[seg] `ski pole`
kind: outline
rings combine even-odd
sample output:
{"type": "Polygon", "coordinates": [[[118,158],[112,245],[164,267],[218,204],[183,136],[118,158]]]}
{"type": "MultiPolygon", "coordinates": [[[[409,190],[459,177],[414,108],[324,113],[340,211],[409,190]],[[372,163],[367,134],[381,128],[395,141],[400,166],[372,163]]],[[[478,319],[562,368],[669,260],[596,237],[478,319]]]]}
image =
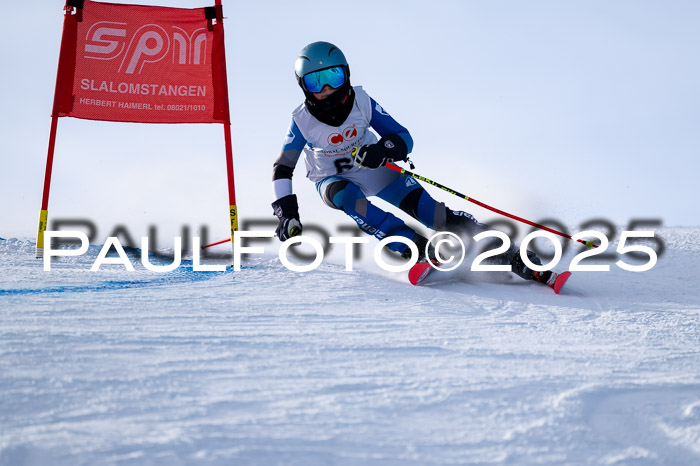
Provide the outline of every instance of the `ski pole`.
{"type": "MultiPolygon", "coordinates": [[[[573,240],[572,236],[566,234],[537,223],[531,221],[506,212],[483,203],[475,199],[453,190],[441,184],[390,163],[385,163],[386,167],[434,186],[456,196],[464,199],[499,214],[557,235],[573,240]]],[[[588,248],[597,247],[592,240],[586,241],[579,239],[577,241],[587,246],[588,248]]]]}
{"type": "MultiPolygon", "coordinates": [[[[441,184],[390,163],[386,163],[385,166],[393,170],[432,185],[458,197],[462,198],[475,204],[504,216],[552,233],[569,239],[573,240],[572,236],[566,234],[545,226],[517,216],[493,207],[468,196],[451,189],[441,184]]],[[[579,239],[574,241],[582,243],[589,248],[597,247],[592,240],[586,241],[579,239]]],[[[202,246],[203,249],[230,241],[230,238],[202,246]]]]}

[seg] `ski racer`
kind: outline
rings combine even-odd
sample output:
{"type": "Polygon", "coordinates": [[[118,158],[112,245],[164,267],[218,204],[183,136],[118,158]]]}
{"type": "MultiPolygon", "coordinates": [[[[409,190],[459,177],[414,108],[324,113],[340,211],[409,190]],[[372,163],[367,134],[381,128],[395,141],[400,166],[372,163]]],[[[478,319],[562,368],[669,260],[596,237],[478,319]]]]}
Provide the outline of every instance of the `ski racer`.
{"type": "MultiPolygon", "coordinates": [[[[313,42],[302,49],[295,63],[296,78],[305,96],[305,101],[293,111],[291,123],[280,154],[273,165],[274,214],[280,219],[275,233],[282,242],[302,232],[297,198],[292,189],[292,175],[299,158],[303,152],[308,177],[315,185],[326,206],[343,211],[354,220],[363,231],[380,239],[391,236],[401,236],[413,241],[419,250],[418,262],[437,261],[434,249],[427,239],[406,225],[403,220],[373,204],[366,198],[376,196],[397,207],[430,229],[472,236],[489,229],[467,212],[452,210],[443,203],[433,199],[417,180],[385,167],[384,163],[405,161],[413,147],[413,140],[407,129],[400,124],[360,86],[351,87],[349,66],[341,50],[329,42],[313,42]],[[370,129],[378,133],[379,139],[370,129]]],[[[524,279],[546,283],[553,272],[535,272],[525,266],[516,247],[512,245],[508,251],[496,257],[496,263],[512,265],[512,271],[524,279]]],[[[387,245],[389,249],[410,260],[412,252],[405,243],[394,242],[387,245]]],[[[527,251],[528,256],[534,264],[542,264],[533,252],[527,251]]]]}

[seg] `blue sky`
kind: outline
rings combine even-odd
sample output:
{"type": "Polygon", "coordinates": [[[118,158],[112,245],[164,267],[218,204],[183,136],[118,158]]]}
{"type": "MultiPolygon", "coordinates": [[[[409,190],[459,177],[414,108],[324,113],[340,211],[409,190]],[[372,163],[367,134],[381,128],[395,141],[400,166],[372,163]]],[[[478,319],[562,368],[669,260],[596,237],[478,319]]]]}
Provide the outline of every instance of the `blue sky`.
{"type": "MultiPolygon", "coordinates": [[[[534,220],[554,217],[571,226],[599,216],[624,226],[632,218],[660,218],[666,226],[700,226],[700,209],[696,203],[700,145],[700,65],[698,58],[700,4],[691,1],[483,2],[460,1],[224,2],[227,56],[238,205],[241,218],[271,218],[271,165],[278,153],[293,110],[304,98],[293,77],[293,64],[299,50],[310,41],[327,40],[341,47],[350,63],[353,84],[362,86],[413,134],[415,171],[489,204],[534,220]]],[[[142,125],[85,121],[63,118],[59,125],[49,218],[85,217],[97,221],[102,237],[119,224],[125,224],[138,238],[149,224],[157,225],[164,236],[177,234],[181,225],[208,225],[214,240],[227,237],[227,203],[223,132],[221,125],[142,125]]],[[[4,92],[0,144],[0,237],[36,235],[62,21],[62,1],[35,1],[30,18],[7,22],[3,31],[1,86],[4,92]]],[[[300,166],[293,181],[300,199],[302,221],[331,225],[347,224],[350,220],[324,206],[300,166]]],[[[436,191],[430,191],[453,208],[468,210],[483,221],[495,218],[490,212],[436,191]]],[[[141,2],[134,3],[189,7],[208,6],[206,1],[141,2]]]]}

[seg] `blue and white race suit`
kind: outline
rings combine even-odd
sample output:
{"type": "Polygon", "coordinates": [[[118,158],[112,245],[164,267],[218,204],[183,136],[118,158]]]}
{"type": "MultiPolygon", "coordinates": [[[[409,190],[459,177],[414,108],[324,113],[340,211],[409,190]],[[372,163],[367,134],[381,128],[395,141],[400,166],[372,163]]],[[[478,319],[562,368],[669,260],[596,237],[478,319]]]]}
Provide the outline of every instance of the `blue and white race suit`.
{"type": "MultiPolygon", "coordinates": [[[[444,204],[435,202],[414,179],[382,166],[374,170],[362,169],[353,164],[352,154],[353,148],[378,142],[378,138],[370,129],[376,131],[380,137],[389,134],[397,134],[405,141],[409,154],[413,147],[413,141],[407,129],[401,125],[359,86],[354,88],[355,96],[354,106],[344,123],[336,128],[321,122],[312,115],[303,104],[294,110],[291,123],[280,154],[274,164],[273,184],[276,200],[292,193],[291,176],[300,156],[303,152],[306,168],[306,176],[316,184],[319,194],[329,206],[345,211],[364,231],[380,239],[398,234],[412,240],[416,233],[399,218],[375,206],[367,200],[367,196],[376,196],[404,210],[429,228],[440,229],[445,227],[446,211],[444,204]]],[[[407,247],[402,243],[390,243],[389,248],[402,253],[407,247]]]]}

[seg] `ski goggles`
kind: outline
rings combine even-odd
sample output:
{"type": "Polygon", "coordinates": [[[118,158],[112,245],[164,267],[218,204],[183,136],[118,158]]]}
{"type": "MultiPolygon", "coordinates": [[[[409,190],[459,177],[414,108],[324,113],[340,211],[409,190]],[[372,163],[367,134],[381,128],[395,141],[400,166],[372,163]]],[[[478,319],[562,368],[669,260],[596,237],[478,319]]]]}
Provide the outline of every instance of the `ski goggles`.
{"type": "Polygon", "coordinates": [[[308,92],[315,93],[321,92],[325,85],[329,85],[331,88],[336,89],[343,85],[346,81],[345,70],[341,65],[313,72],[304,75],[303,80],[304,87],[308,92]]]}

